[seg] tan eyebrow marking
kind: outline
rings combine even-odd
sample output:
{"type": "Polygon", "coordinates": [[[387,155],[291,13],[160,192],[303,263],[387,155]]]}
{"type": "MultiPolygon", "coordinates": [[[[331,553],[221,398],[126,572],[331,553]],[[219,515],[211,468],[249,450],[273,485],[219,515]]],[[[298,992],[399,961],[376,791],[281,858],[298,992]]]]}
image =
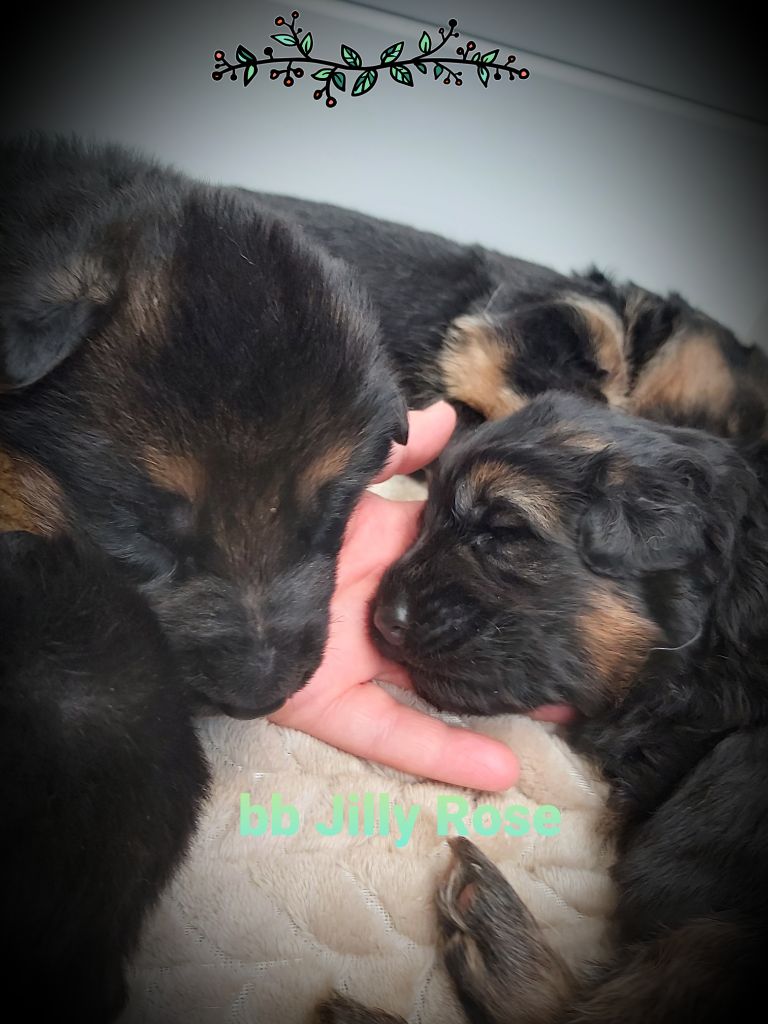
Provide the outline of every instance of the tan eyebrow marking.
{"type": "Polygon", "coordinates": [[[487,461],[473,467],[468,476],[469,481],[475,492],[485,491],[490,497],[498,496],[514,502],[529,519],[544,532],[552,533],[558,530],[560,523],[560,511],[556,497],[549,487],[534,478],[512,467],[498,461],[487,461]]]}
{"type": "Polygon", "coordinates": [[[338,444],[322,453],[300,474],[297,487],[298,493],[301,499],[306,501],[311,499],[323,485],[341,476],[349,465],[352,457],[353,447],[351,442],[347,441],[338,444]]]}
{"type": "Polygon", "coordinates": [[[168,453],[153,447],[145,447],[143,454],[144,462],[148,473],[153,482],[161,488],[183,496],[191,502],[199,501],[202,495],[205,483],[205,472],[203,466],[195,459],[189,456],[168,453]]]}

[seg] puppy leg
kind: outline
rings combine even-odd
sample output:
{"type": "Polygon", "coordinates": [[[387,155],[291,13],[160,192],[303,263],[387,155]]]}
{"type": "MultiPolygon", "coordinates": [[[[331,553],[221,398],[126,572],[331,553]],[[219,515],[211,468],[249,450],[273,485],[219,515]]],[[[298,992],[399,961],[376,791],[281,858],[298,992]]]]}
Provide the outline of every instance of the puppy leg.
{"type": "Polygon", "coordinates": [[[175,690],[163,639],[154,617],[136,594],[121,587],[94,556],[81,557],[66,543],[16,533],[0,536],[0,807],[0,848],[4,852],[0,879],[0,961],[5,969],[5,999],[23,1005],[30,1020],[57,1019],[63,1007],[82,1024],[111,1021],[125,1002],[124,964],[135,948],[144,918],[185,851],[206,786],[207,770],[187,709],[175,690]]]}
{"type": "Polygon", "coordinates": [[[629,946],[626,952],[570,1020],[606,1023],[616,1021],[666,1024],[693,1021],[703,1024],[752,1018],[750,1007],[763,998],[765,935],[768,931],[768,884],[766,872],[768,844],[768,727],[737,731],[723,739],[696,767],[668,800],[632,834],[631,842],[614,871],[620,892],[617,913],[621,941],[629,946]]]}
{"type": "Polygon", "coordinates": [[[448,874],[437,895],[439,926],[445,963],[471,1021],[481,1024],[537,1024],[561,1019],[563,1009],[574,995],[578,983],[569,968],[546,943],[537,924],[495,865],[465,838],[451,839],[454,859],[448,874]]]}
{"type": "Polygon", "coordinates": [[[382,1010],[369,1008],[336,992],[332,997],[321,1004],[316,1009],[312,1024],[406,1024],[400,1016],[390,1014],[382,1010]]]}
{"type": "Polygon", "coordinates": [[[722,1024],[727,1021],[753,1020],[754,1005],[760,1005],[763,967],[757,951],[764,948],[764,935],[752,928],[724,920],[698,919],[645,943],[637,943],[623,951],[618,961],[596,980],[589,994],[579,1001],[563,1019],[568,1024],[676,1024],[722,1024]]]}

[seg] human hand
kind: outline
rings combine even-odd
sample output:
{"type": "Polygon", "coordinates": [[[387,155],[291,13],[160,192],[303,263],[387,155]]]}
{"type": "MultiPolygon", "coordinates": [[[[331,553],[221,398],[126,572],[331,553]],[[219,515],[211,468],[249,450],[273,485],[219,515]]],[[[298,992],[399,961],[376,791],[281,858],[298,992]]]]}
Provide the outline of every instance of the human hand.
{"type": "MultiPolygon", "coordinates": [[[[423,501],[391,501],[366,491],[348,524],[339,560],[336,589],[331,604],[329,637],[321,666],[309,682],[269,719],[273,722],[303,731],[345,751],[423,777],[482,790],[502,790],[516,783],[520,768],[514,753],[503,743],[459,727],[454,727],[399,702],[371,680],[376,679],[410,687],[405,668],[386,659],[373,645],[368,634],[368,608],[385,571],[416,539],[423,501]]],[[[447,403],[440,402],[425,410],[410,413],[408,446],[394,445],[388,464],[375,482],[381,482],[398,473],[407,474],[430,463],[445,446],[455,426],[455,413],[447,403]]],[[[542,709],[533,716],[552,721],[566,721],[566,712],[562,709],[542,709]]]]}

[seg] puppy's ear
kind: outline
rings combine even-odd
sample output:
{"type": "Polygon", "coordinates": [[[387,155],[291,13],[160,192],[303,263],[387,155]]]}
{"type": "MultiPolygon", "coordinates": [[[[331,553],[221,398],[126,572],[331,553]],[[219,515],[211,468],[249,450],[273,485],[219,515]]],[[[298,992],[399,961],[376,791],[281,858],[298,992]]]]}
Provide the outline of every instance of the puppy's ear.
{"type": "Polygon", "coordinates": [[[696,500],[686,500],[686,493],[707,485],[700,478],[698,468],[691,464],[687,476],[682,466],[675,487],[660,488],[650,479],[602,486],[582,517],[579,529],[579,545],[582,560],[594,572],[607,577],[628,577],[682,569],[706,554],[706,532],[701,503],[696,500]]]}
{"type": "Polygon", "coordinates": [[[679,327],[690,308],[683,298],[677,293],[671,293],[664,298],[630,284],[624,291],[624,316],[627,332],[628,354],[636,369],[641,367],[657,352],[679,327]]]}
{"type": "Polygon", "coordinates": [[[80,257],[56,268],[40,270],[30,275],[17,275],[0,293],[0,393],[24,389],[42,379],[76,350],[83,341],[103,320],[114,298],[117,288],[114,277],[99,261],[89,257],[80,257]]]}

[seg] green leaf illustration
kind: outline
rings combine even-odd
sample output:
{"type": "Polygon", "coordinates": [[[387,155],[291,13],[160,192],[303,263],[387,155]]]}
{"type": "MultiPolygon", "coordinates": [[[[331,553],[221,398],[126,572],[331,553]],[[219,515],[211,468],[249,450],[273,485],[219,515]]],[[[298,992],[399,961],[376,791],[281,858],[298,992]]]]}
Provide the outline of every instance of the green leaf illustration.
{"type": "Polygon", "coordinates": [[[381,62],[384,64],[389,64],[395,61],[400,55],[404,46],[404,40],[391,45],[383,51],[380,56],[381,62]]]}
{"type": "MultiPolygon", "coordinates": [[[[212,78],[220,82],[223,72],[218,69],[227,66],[234,81],[237,77],[236,69],[243,68],[243,85],[247,86],[256,77],[260,64],[280,62],[292,67],[292,63],[314,65],[317,70],[311,73],[311,66],[304,71],[297,68],[296,78],[305,73],[326,86],[315,92],[317,98],[326,98],[328,107],[336,106],[339,98],[331,95],[331,85],[340,92],[346,92],[349,78],[351,96],[360,96],[370,91],[378,81],[379,70],[388,69],[392,79],[399,84],[412,87],[414,83],[413,68],[426,77],[432,64],[434,80],[462,85],[462,72],[437,62],[433,56],[451,36],[458,38],[456,18],[450,20],[448,29],[439,28],[440,39],[436,44],[427,30],[423,30],[418,40],[419,55],[404,58],[405,42],[401,40],[386,47],[380,54],[380,63],[370,67],[357,50],[345,43],[340,44],[341,62],[311,58],[314,42],[312,33],[295,27],[299,14],[295,11],[289,23],[281,16],[274,21],[284,30],[269,37],[285,47],[296,47],[300,53],[289,58],[276,56],[270,47],[265,48],[266,59],[258,57],[241,43],[236,49],[237,63],[232,65],[225,59],[223,51],[216,51],[214,57],[217,62],[212,78]]],[[[487,89],[492,69],[495,79],[501,79],[501,70],[508,70],[511,82],[514,69],[497,65],[500,50],[496,48],[482,54],[474,40],[470,40],[462,47],[458,47],[456,57],[446,58],[449,64],[474,64],[483,87],[487,89]]],[[[286,84],[293,84],[286,71],[271,70],[270,75],[273,79],[286,74],[286,84]]],[[[528,69],[516,70],[518,77],[528,78],[528,69]]],[[[509,56],[507,65],[516,58],[509,56]]]]}
{"type": "Polygon", "coordinates": [[[345,44],[342,44],[341,49],[341,54],[342,58],[348,66],[355,67],[361,67],[363,62],[359,53],[345,44]]]}
{"type": "Polygon", "coordinates": [[[352,89],[351,96],[358,96],[369,91],[375,84],[379,75],[375,69],[371,69],[360,74],[356,80],[352,89]]]}
{"type": "Polygon", "coordinates": [[[391,77],[396,81],[407,86],[413,86],[413,79],[409,68],[405,66],[396,65],[390,68],[391,77]]]}

